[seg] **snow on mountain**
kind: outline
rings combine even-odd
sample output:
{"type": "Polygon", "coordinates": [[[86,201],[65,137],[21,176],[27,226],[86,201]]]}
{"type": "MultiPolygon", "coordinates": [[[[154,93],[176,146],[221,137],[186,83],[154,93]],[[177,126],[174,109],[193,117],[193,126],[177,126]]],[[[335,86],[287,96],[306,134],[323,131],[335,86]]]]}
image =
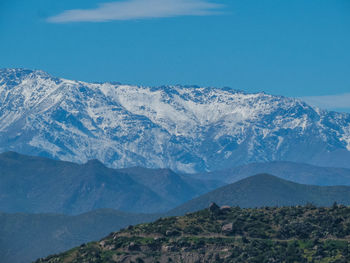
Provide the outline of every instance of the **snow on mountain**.
{"type": "Polygon", "coordinates": [[[24,154],[39,155],[77,162],[85,162],[90,159],[98,159],[109,166],[118,168],[134,166],[165,167],[184,172],[210,171],[247,163],[280,160],[304,162],[322,165],[350,167],[350,114],[331,112],[312,107],[297,99],[274,96],[263,93],[249,94],[237,90],[186,86],[141,87],[107,83],[99,84],[55,78],[42,71],[35,71],[19,69],[2,69],[0,73],[0,151],[17,151],[24,154]]]}

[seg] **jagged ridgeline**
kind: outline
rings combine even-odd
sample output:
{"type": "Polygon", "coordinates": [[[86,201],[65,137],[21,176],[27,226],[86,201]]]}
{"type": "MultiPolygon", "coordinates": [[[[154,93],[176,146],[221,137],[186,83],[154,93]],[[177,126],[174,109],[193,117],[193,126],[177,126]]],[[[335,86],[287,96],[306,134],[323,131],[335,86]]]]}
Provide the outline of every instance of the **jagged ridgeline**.
{"type": "Polygon", "coordinates": [[[98,242],[87,243],[64,253],[37,260],[36,263],[66,263],[99,262],[184,262],[192,263],[197,262],[340,262],[350,262],[350,208],[335,204],[330,208],[318,208],[311,205],[292,207],[249,209],[243,209],[236,207],[220,207],[213,203],[209,208],[195,213],[191,213],[181,217],[171,217],[158,220],[152,223],[139,225],[125,229],[110,235],[98,242]]]}
{"type": "Polygon", "coordinates": [[[169,168],[177,172],[198,172],[219,170],[247,163],[280,160],[308,163],[325,166],[350,168],[350,115],[345,113],[329,112],[312,107],[297,99],[271,95],[263,93],[250,94],[229,88],[223,89],[210,87],[180,86],[147,87],[124,85],[112,83],[91,83],[55,78],[44,72],[18,69],[2,69],[0,73],[0,152],[15,151],[25,154],[43,156],[83,163],[90,159],[98,159],[109,167],[118,168],[136,166],[155,168],[169,168]]]}

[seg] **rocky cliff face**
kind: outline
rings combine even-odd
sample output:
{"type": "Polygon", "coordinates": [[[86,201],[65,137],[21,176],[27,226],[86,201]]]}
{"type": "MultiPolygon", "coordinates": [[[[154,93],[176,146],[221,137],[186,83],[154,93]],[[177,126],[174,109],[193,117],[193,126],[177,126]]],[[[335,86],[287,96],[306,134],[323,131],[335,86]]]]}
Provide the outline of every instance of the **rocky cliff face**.
{"type": "Polygon", "coordinates": [[[0,73],[0,152],[11,150],[26,154],[45,156],[82,163],[90,159],[97,159],[109,166],[119,168],[132,166],[165,167],[184,172],[212,171],[250,162],[262,162],[276,160],[285,160],[331,166],[350,167],[350,114],[329,112],[312,107],[297,99],[274,96],[262,93],[250,94],[230,89],[224,89],[180,86],[147,87],[131,86],[108,83],[99,84],[55,78],[44,72],[18,69],[2,69],[0,73]]]}

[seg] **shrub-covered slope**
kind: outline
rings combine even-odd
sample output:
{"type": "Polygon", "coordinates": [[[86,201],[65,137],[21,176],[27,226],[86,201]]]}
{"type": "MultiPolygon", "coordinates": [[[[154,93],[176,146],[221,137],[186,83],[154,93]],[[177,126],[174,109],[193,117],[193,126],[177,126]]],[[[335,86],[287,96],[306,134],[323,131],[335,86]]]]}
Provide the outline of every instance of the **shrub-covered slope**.
{"type": "Polygon", "coordinates": [[[153,223],[137,225],[110,235],[98,242],[93,242],[76,248],[64,253],[37,260],[36,263],[72,263],[95,262],[200,262],[350,262],[350,207],[334,205],[330,208],[317,208],[313,206],[250,209],[232,208],[220,208],[213,203],[210,208],[181,217],[172,217],[157,220],[153,223]]]}

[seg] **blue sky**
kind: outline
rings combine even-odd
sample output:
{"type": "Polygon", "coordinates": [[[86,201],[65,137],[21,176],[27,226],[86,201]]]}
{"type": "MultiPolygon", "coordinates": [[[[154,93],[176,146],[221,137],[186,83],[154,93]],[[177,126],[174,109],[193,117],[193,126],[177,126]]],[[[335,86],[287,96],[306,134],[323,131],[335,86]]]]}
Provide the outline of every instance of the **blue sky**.
{"type": "Polygon", "coordinates": [[[1,0],[0,5],[0,67],[20,67],[44,70],[56,76],[87,81],[118,81],[123,83],[147,85],[180,84],[192,84],[221,87],[226,86],[251,92],[264,91],[272,94],[306,98],[310,103],[327,108],[350,111],[350,0],[224,0],[220,1],[200,0],[122,0],[118,1],[72,0],[1,0]]]}

